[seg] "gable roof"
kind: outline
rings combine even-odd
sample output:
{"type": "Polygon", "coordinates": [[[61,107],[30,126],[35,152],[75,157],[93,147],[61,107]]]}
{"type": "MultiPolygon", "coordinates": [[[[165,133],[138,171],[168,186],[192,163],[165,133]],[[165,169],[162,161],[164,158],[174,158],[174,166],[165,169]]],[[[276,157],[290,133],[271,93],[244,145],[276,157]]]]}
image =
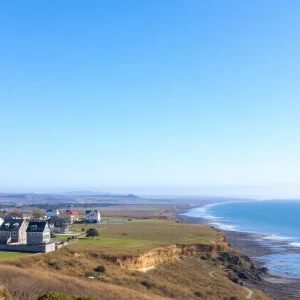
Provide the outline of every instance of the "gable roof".
{"type": "Polygon", "coordinates": [[[19,230],[23,223],[24,221],[26,224],[26,221],[22,219],[5,219],[1,226],[0,225],[0,230],[3,231],[14,231],[19,230]]]}
{"type": "Polygon", "coordinates": [[[26,232],[43,232],[48,225],[47,222],[43,221],[30,221],[27,228],[26,232]]]}
{"type": "Polygon", "coordinates": [[[78,212],[74,210],[67,210],[66,212],[70,214],[71,215],[76,215],[77,217],[78,213],[78,212]]]}
{"type": "Polygon", "coordinates": [[[56,218],[58,217],[54,218],[50,220],[49,219],[49,224],[53,224],[56,227],[64,227],[69,226],[69,222],[66,219],[62,218],[56,218]],[[58,224],[59,221],[59,226],[58,224]]]}
{"type": "Polygon", "coordinates": [[[86,210],[86,214],[91,213],[89,212],[94,212],[99,213],[99,211],[97,210],[86,210]]]}

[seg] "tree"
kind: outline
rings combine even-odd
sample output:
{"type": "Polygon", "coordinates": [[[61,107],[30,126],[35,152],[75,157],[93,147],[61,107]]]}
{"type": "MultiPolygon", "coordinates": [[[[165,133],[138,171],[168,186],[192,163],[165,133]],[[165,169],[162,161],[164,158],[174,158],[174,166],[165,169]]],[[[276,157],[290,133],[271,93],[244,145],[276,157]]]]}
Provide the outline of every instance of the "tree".
{"type": "Polygon", "coordinates": [[[33,219],[37,220],[44,217],[44,215],[45,215],[43,211],[39,209],[34,209],[32,213],[32,215],[33,219]]]}
{"type": "Polygon", "coordinates": [[[86,237],[90,237],[94,238],[95,236],[99,236],[99,232],[94,228],[89,228],[86,232],[86,237]]]}

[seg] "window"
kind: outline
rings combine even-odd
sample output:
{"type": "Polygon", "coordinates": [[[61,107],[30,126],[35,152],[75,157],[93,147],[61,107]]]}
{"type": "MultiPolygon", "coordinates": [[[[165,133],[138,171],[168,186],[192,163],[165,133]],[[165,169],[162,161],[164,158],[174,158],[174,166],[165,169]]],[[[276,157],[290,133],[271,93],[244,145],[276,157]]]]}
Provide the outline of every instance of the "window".
{"type": "Polygon", "coordinates": [[[9,236],[11,234],[9,232],[5,232],[5,236],[9,236]]]}
{"type": "Polygon", "coordinates": [[[13,232],[12,233],[13,236],[17,236],[17,232],[15,231],[13,232]]]}

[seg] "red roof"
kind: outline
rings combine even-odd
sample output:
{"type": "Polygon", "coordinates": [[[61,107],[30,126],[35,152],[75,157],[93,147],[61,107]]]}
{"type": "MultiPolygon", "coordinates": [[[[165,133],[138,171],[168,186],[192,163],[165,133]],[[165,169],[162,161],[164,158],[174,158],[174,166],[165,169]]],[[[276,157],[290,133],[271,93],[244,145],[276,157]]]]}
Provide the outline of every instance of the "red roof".
{"type": "Polygon", "coordinates": [[[78,215],[78,212],[74,210],[68,210],[67,212],[71,215],[78,215]]]}

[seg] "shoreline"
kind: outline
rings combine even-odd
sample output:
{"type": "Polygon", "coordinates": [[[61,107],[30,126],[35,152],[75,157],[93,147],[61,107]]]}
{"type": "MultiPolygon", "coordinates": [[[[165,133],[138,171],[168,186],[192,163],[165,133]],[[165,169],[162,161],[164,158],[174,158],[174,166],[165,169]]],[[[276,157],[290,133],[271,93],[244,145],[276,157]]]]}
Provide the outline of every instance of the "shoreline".
{"type": "MultiPolygon", "coordinates": [[[[247,286],[257,288],[269,294],[276,300],[300,300],[300,279],[293,279],[281,276],[277,276],[266,272],[261,275],[261,282],[256,282],[246,281],[247,286]]],[[[229,245],[233,248],[240,251],[249,257],[250,257],[256,268],[260,268],[265,267],[265,263],[254,257],[273,254],[278,252],[270,247],[264,246],[257,241],[252,233],[237,231],[222,230],[216,228],[216,229],[225,233],[229,245]]],[[[176,217],[182,221],[190,223],[198,223],[210,226],[206,219],[199,217],[191,217],[183,215],[194,208],[199,208],[207,206],[205,205],[199,205],[199,206],[188,209],[177,211],[176,217]]],[[[220,205],[217,202],[211,205],[220,205]]],[[[273,245],[276,245],[275,241],[273,245]]]]}

